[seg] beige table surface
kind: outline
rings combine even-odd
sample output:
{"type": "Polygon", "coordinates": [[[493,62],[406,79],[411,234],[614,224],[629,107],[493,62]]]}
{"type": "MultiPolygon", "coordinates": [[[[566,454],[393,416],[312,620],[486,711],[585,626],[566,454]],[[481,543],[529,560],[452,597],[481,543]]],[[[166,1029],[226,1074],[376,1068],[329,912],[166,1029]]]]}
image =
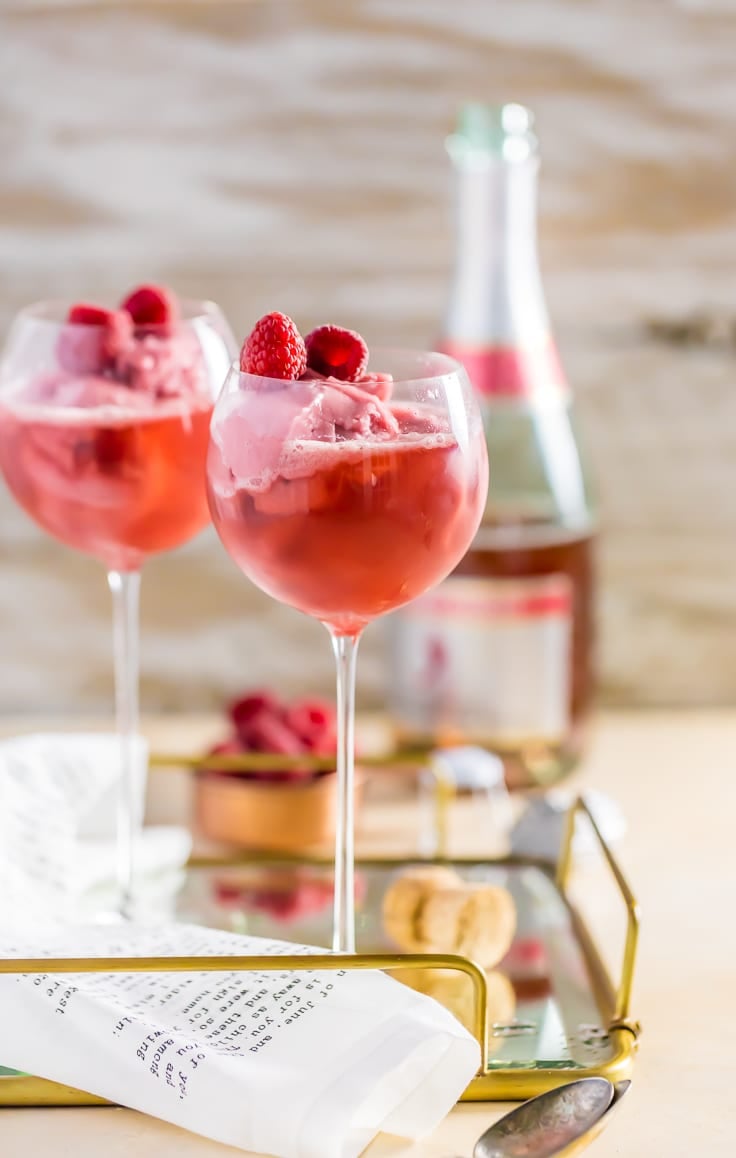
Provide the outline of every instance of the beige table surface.
{"type": "MultiPolygon", "coordinates": [[[[626,812],[630,828],[618,851],[643,907],[643,930],[633,1011],[645,1025],[634,1075],[634,1084],[617,1118],[590,1150],[598,1158],[731,1158],[736,1152],[736,1105],[734,1059],[736,1012],[736,837],[736,712],[659,713],[605,714],[600,720],[580,784],[614,794],[626,812]]],[[[4,1158],[164,1158],[216,1158],[243,1153],[202,1139],[132,1111],[110,1108],[74,1109],[5,1109],[0,1112],[0,1155],[4,1158]]],[[[459,1106],[431,1137],[415,1145],[382,1135],[366,1152],[372,1158],[442,1158],[470,1154],[475,1137],[503,1110],[498,1103],[459,1106]]],[[[146,729],[155,746],[186,750],[213,733],[212,721],[150,720],[146,729]]],[[[399,808],[367,817],[362,837],[364,848],[385,847],[405,840],[408,821],[399,808]]],[[[161,773],[151,790],[150,813],[159,819],[175,799],[181,816],[187,787],[177,774],[161,773]]],[[[594,925],[611,947],[619,933],[616,899],[607,893],[596,905],[594,925]]],[[[583,865],[583,887],[589,901],[600,883],[597,865],[583,865]]],[[[11,733],[16,726],[9,720],[0,730],[11,733]]]]}

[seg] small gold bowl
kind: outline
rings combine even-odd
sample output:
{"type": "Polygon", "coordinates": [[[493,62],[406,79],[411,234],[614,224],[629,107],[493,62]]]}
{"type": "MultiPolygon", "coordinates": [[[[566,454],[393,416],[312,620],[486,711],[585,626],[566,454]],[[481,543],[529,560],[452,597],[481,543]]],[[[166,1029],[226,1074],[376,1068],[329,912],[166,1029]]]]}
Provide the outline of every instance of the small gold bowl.
{"type": "MultiPolygon", "coordinates": [[[[253,778],[199,770],[195,777],[195,820],[198,831],[210,840],[246,849],[292,853],[329,845],[334,841],[337,813],[337,777],[334,772],[300,781],[268,782],[253,778]]],[[[360,771],[355,772],[356,808],[362,795],[364,779],[360,771]]]]}

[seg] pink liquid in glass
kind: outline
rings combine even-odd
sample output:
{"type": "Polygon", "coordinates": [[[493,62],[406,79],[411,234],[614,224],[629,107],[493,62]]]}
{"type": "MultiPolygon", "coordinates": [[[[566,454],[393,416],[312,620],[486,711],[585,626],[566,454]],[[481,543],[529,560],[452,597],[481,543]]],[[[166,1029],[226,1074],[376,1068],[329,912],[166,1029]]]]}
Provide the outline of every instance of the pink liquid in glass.
{"type": "MultiPolygon", "coordinates": [[[[226,414],[213,432],[208,469],[210,506],[214,523],[225,546],[246,575],[267,593],[348,635],[357,632],[369,621],[408,602],[441,580],[463,556],[478,524],[487,494],[487,465],[484,453],[464,454],[447,428],[425,432],[408,409],[397,431],[374,440],[357,438],[331,442],[301,440],[280,454],[280,466],[253,479],[238,479],[231,468],[243,414],[226,414]]],[[[268,454],[265,431],[260,450],[268,454]]]]}
{"type": "Polygon", "coordinates": [[[93,555],[112,570],[136,570],[148,555],[173,548],[186,542],[210,522],[204,480],[211,402],[205,398],[170,399],[155,406],[138,404],[134,393],[129,392],[127,406],[62,406],[3,402],[0,406],[0,465],[8,485],[18,502],[41,527],[69,546],[93,555]]]}

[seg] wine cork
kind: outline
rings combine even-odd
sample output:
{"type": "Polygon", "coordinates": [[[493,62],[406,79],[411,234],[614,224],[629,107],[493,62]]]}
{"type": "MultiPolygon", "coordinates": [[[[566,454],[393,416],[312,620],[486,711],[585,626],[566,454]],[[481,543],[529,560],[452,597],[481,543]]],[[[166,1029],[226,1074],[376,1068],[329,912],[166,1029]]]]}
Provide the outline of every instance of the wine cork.
{"type": "Polygon", "coordinates": [[[516,911],[512,895],[503,887],[479,883],[434,889],[426,898],[417,917],[415,935],[426,951],[457,953],[468,957],[485,969],[491,969],[504,957],[511,945],[516,927],[516,911]]]}
{"type": "Polygon", "coordinates": [[[456,872],[448,867],[429,865],[409,869],[392,882],[384,896],[382,912],[384,929],[388,936],[405,952],[420,952],[426,949],[418,935],[418,922],[427,899],[435,891],[441,888],[453,889],[462,886],[462,880],[456,872]]]}

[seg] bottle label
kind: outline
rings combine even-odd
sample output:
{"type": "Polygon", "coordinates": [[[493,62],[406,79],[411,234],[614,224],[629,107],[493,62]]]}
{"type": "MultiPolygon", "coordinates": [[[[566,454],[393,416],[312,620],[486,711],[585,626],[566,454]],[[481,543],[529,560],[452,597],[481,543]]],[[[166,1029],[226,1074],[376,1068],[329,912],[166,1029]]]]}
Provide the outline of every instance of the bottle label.
{"type": "Polygon", "coordinates": [[[441,351],[460,361],[465,367],[475,390],[482,396],[500,398],[522,398],[566,395],[569,389],[554,341],[549,337],[540,342],[523,346],[501,346],[473,347],[451,339],[443,339],[440,345],[441,351]]]}
{"type": "Polygon", "coordinates": [[[508,579],[454,576],[392,617],[393,672],[399,716],[411,727],[427,733],[456,730],[510,746],[532,740],[554,743],[563,739],[568,729],[570,709],[572,605],[572,585],[567,575],[554,573],[546,576],[508,579]]]}

